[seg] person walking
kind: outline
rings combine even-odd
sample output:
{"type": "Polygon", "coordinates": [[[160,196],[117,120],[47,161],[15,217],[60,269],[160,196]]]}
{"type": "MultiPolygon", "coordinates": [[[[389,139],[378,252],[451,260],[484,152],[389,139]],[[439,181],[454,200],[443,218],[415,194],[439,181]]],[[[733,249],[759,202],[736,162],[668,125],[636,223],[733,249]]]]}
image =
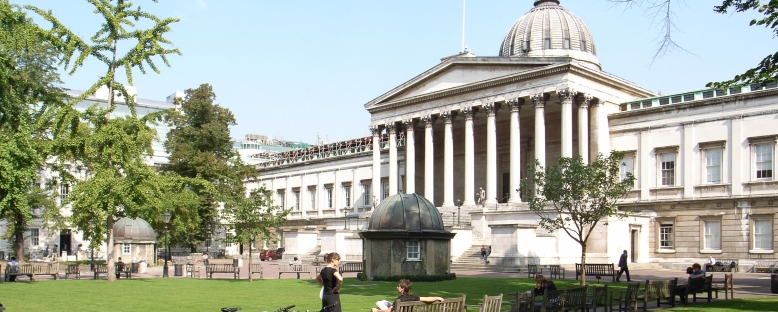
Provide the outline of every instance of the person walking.
{"type": "Polygon", "coordinates": [[[339,296],[339,291],[343,283],[343,279],[341,275],[338,271],[338,265],[341,258],[339,254],[334,252],[325,255],[325,259],[327,259],[328,263],[326,267],[322,269],[316,279],[320,285],[324,286],[321,294],[322,304],[322,308],[330,307],[326,312],[342,312],[339,296]]]}
{"type": "Polygon", "coordinates": [[[627,250],[624,250],[621,256],[620,257],[618,265],[620,268],[615,281],[619,282],[621,277],[622,273],[626,273],[626,277],[628,282],[631,281],[628,266],[628,257],[627,250]]]}
{"type": "Polygon", "coordinates": [[[491,246],[488,246],[486,250],[486,253],[484,257],[485,263],[487,264],[491,263],[488,260],[489,255],[490,257],[491,251],[491,246]]]}
{"type": "Polygon", "coordinates": [[[481,259],[484,260],[486,260],[486,250],[485,246],[482,246],[480,250],[481,259]]]}

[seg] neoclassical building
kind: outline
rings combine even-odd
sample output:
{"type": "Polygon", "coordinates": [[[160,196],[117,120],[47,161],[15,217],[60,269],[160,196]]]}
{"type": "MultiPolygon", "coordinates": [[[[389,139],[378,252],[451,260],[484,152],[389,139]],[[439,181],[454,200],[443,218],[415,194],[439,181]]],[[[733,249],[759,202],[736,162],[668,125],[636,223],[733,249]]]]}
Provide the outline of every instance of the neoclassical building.
{"type": "Polygon", "coordinates": [[[419,193],[436,205],[447,225],[457,234],[451,244],[452,260],[482,245],[492,245],[492,263],[519,264],[530,262],[571,264],[580,260],[580,247],[560,231],[550,233],[538,227],[539,218],[523,203],[517,188],[529,162],[536,159],[543,165],[553,163],[560,157],[582,156],[585,162],[614,150],[626,152],[622,171],[634,173],[638,182],[619,208],[631,214],[629,218],[603,220],[590,242],[588,257],[594,261],[616,262],[621,250],[628,249],[634,263],[673,263],[713,257],[739,259],[743,264],[766,258],[774,258],[775,214],[778,210],[778,181],[775,177],[778,130],[778,89],[775,84],[742,86],[723,90],[700,90],[662,96],[603,71],[597,57],[595,42],[585,23],[554,0],[540,0],[508,30],[496,56],[477,56],[468,51],[442,59],[439,64],[366,103],[373,136],[294,151],[260,165],[261,173],[248,183],[250,188],[262,185],[273,192],[276,203],[292,209],[288,222],[279,229],[280,243],[294,246],[286,252],[301,255],[319,255],[334,250],[354,260],[363,258],[358,232],[366,228],[371,209],[385,198],[398,193],[419,193]]]}

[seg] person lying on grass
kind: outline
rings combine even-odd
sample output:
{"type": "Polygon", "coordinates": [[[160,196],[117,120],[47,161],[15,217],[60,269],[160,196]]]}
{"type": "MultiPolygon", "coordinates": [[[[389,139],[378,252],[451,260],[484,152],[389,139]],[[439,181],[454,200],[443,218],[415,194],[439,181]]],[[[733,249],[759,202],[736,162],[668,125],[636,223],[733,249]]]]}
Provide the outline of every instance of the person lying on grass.
{"type": "MultiPolygon", "coordinates": [[[[397,291],[401,295],[396,298],[402,302],[411,301],[419,301],[427,303],[440,302],[444,300],[442,297],[421,297],[410,294],[412,287],[412,283],[406,279],[401,279],[397,287],[397,291]]],[[[394,310],[394,306],[384,300],[377,302],[383,304],[378,306],[383,309],[372,308],[370,312],[390,312],[394,310]]]]}

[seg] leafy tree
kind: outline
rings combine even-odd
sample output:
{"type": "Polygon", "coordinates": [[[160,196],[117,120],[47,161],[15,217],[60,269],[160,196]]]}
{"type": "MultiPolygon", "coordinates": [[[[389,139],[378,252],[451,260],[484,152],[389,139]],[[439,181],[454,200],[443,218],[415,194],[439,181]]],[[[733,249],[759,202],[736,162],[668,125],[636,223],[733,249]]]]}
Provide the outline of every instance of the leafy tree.
{"type": "MultiPolygon", "coordinates": [[[[164,48],[172,44],[164,36],[178,19],[172,18],[161,19],[124,0],[87,0],[95,7],[95,11],[103,20],[102,27],[87,42],[64,26],[52,13],[30,6],[24,7],[35,12],[52,24],[51,33],[68,48],[64,53],[62,64],[71,75],[89,59],[95,59],[105,65],[107,72],[83,93],[71,100],[71,104],[78,103],[92,95],[101,87],[106,86],[109,95],[105,107],[93,106],[84,111],[77,110],[72,104],[58,114],[53,134],[58,139],[54,149],[58,154],[57,162],[63,169],[69,163],[86,172],[87,179],[75,184],[66,202],[72,205],[71,222],[88,237],[92,238],[91,247],[98,246],[97,238],[105,237],[108,259],[108,281],[115,281],[113,254],[113,234],[111,230],[118,219],[125,216],[135,217],[146,214],[152,224],[161,224],[161,212],[170,190],[165,188],[173,184],[193,185],[197,181],[181,181],[175,177],[159,175],[145,161],[152,154],[151,143],[157,133],[149,126],[159,119],[159,114],[151,114],[141,117],[136,114],[134,96],[129,95],[124,85],[118,80],[122,68],[128,84],[133,84],[132,70],[137,69],[146,74],[146,67],[160,73],[152,58],[158,57],[168,66],[167,54],[181,54],[178,49],[164,48]],[[111,116],[117,106],[116,96],[121,96],[129,110],[129,115],[121,117],[111,116]],[[151,23],[151,28],[141,29],[135,23],[151,23]],[[119,42],[129,44],[120,48],[119,42]]],[[[77,180],[68,170],[60,170],[63,179],[77,180]]]]}
{"type": "MultiPolygon", "coordinates": [[[[662,30],[659,40],[659,45],[654,55],[654,59],[660,58],[666,53],[675,49],[685,50],[673,40],[672,34],[675,29],[674,20],[675,16],[672,10],[671,3],[683,0],[607,0],[614,3],[624,4],[628,7],[647,5],[648,10],[658,22],[662,30]]],[[[721,5],[713,6],[713,11],[717,13],[726,14],[732,10],[739,13],[754,10],[761,13],[764,17],[751,20],[749,26],[763,26],[772,30],[774,38],[778,33],[778,1],[742,0],[722,0],[721,5]]],[[[763,84],[778,81],[778,51],[767,56],[754,67],[746,70],[743,74],[736,75],[733,79],[720,82],[709,82],[706,86],[711,88],[722,89],[735,85],[744,84],[763,84]]]]}
{"type": "MultiPolygon", "coordinates": [[[[608,217],[624,215],[619,214],[617,204],[631,188],[634,182],[634,176],[628,173],[625,179],[620,178],[620,163],[624,155],[614,151],[606,158],[601,154],[590,164],[584,164],[580,156],[575,158],[560,157],[557,164],[542,168],[537,161],[528,166],[528,179],[522,181],[522,190],[532,190],[534,185],[536,192],[526,191],[524,195],[531,209],[541,218],[540,226],[549,231],[562,230],[581,246],[581,264],[585,265],[588,239],[598,223],[608,217]]],[[[585,271],[580,284],[585,285],[586,278],[585,271]]]]}
{"type": "Polygon", "coordinates": [[[22,260],[24,235],[31,220],[35,217],[44,217],[44,227],[59,225],[47,221],[59,221],[56,217],[58,211],[50,195],[42,190],[37,183],[39,170],[45,166],[45,161],[48,156],[51,139],[48,132],[53,116],[62,105],[65,94],[57,86],[60,82],[56,67],[60,53],[57,43],[48,32],[32,22],[18,6],[11,5],[5,0],[0,0],[0,46],[0,113],[0,217],[8,222],[6,237],[13,237],[13,251],[22,260]]]}
{"type": "Polygon", "coordinates": [[[172,232],[173,242],[190,247],[194,253],[199,242],[210,238],[212,229],[217,229],[219,203],[242,200],[245,192],[243,184],[243,178],[253,176],[254,168],[243,164],[237,152],[233,149],[229,127],[237,124],[231,110],[214,103],[216,96],[210,84],[202,84],[198,88],[185,90],[185,97],[176,99],[175,103],[180,106],[180,110],[167,112],[164,119],[172,129],[168,132],[165,147],[169,155],[169,164],[163,170],[185,177],[200,177],[215,185],[216,193],[199,188],[192,188],[200,197],[200,204],[197,210],[198,220],[196,226],[183,229],[177,229],[172,232]]]}
{"type": "MultiPolygon", "coordinates": [[[[268,191],[263,186],[259,189],[252,191],[249,197],[226,203],[225,207],[224,216],[226,221],[235,233],[230,241],[245,245],[250,245],[255,242],[260,242],[271,241],[275,239],[275,235],[271,231],[279,226],[285,221],[289,211],[284,209],[280,206],[274,205],[268,191]]],[[[253,259],[251,248],[249,248],[249,267],[251,267],[253,259]]],[[[249,282],[253,281],[252,275],[249,275],[249,282]]]]}

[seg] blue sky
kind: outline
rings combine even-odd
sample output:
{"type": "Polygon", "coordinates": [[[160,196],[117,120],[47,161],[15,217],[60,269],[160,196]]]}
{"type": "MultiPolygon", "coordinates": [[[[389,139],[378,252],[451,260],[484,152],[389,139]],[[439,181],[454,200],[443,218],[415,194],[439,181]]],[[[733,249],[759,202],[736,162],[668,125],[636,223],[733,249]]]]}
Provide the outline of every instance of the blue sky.
{"type": "MultiPolygon", "coordinates": [[[[369,115],[362,105],[440,62],[440,58],[460,52],[462,31],[462,0],[315,1],[161,0],[157,3],[147,0],[135,0],[143,9],[161,17],[180,17],[168,37],[184,55],[170,57],[171,68],[161,67],[161,74],[134,75],[139,98],[163,101],[170,94],[207,83],[213,85],[219,104],[230,109],[235,115],[239,125],[232,128],[232,137],[241,139],[245,133],[264,134],[284,139],[316,143],[317,134],[331,142],[368,135],[369,115]]],[[[667,94],[704,88],[707,82],[729,79],[755,65],[765,56],[776,51],[776,42],[769,31],[760,27],[749,27],[748,22],[759,15],[755,12],[724,15],[713,13],[712,7],[722,1],[675,0],[672,8],[676,14],[674,38],[689,52],[672,52],[651,64],[659,29],[644,8],[625,9],[603,0],[563,0],[561,4],[581,18],[592,31],[603,70],[656,92],[667,94]]],[[[477,56],[495,56],[505,33],[518,18],[531,9],[533,0],[471,0],[467,2],[466,44],[477,56]]],[[[52,11],[59,19],[84,38],[90,37],[101,24],[87,1],[10,0],[18,4],[30,4],[52,11]]],[[[105,69],[92,61],[72,76],[62,75],[66,87],[81,90],[90,86],[105,69]]]]}

